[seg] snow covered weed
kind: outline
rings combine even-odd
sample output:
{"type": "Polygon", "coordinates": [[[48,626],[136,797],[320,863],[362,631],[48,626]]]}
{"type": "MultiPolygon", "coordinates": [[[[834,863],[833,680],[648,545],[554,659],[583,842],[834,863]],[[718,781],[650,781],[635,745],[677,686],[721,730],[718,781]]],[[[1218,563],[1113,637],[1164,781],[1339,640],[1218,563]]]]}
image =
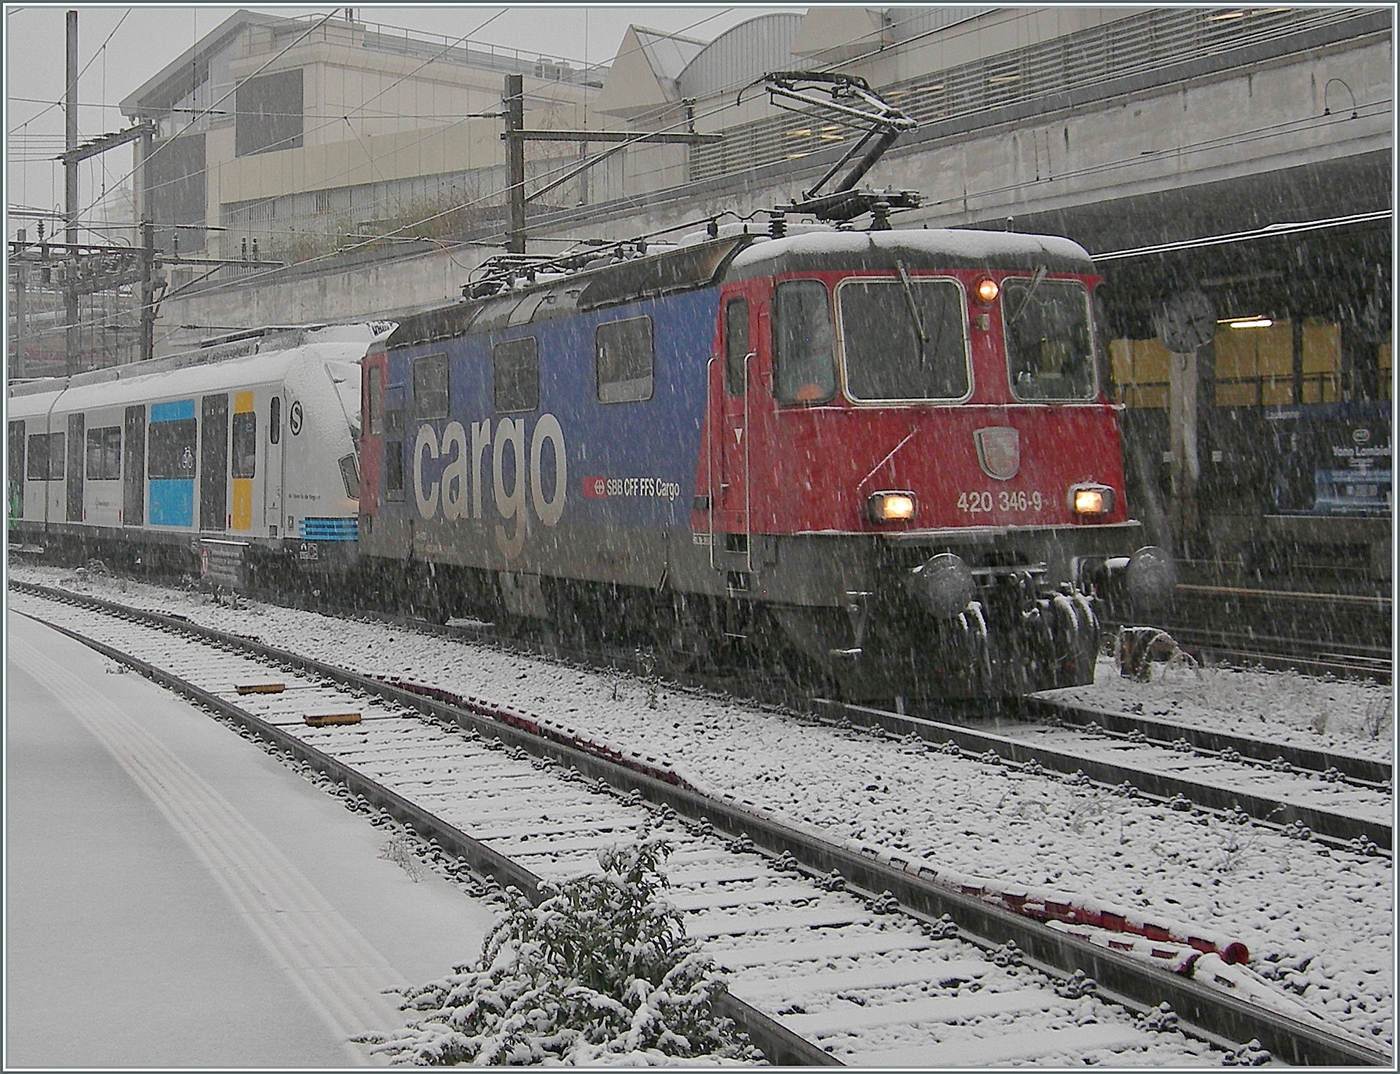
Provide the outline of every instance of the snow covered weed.
{"type": "Polygon", "coordinates": [[[1393,722],[1393,705],[1391,697],[1384,695],[1369,699],[1358,715],[1358,727],[1362,735],[1373,740],[1379,739],[1383,732],[1388,732],[1393,722]]]}
{"type": "Polygon", "coordinates": [[[422,877],[422,870],[413,853],[410,841],[403,837],[397,837],[390,840],[381,847],[379,857],[393,862],[401,867],[407,873],[414,883],[418,883],[422,877]]]}
{"type": "Polygon", "coordinates": [[[406,992],[405,1009],[425,1013],[395,1034],[368,1034],[358,1039],[391,1056],[393,1063],[501,1065],[549,1064],[672,1065],[678,1062],[755,1062],[762,1057],[717,1008],[725,986],[712,964],[685,935],[682,914],[660,897],[668,882],[659,869],[671,847],[654,837],[634,846],[600,851],[601,875],[589,874],[547,887],[545,901],[533,907],[519,891],[508,888],[508,914],[485,939],[478,971],[459,966],[454,974],[406,992]]]}

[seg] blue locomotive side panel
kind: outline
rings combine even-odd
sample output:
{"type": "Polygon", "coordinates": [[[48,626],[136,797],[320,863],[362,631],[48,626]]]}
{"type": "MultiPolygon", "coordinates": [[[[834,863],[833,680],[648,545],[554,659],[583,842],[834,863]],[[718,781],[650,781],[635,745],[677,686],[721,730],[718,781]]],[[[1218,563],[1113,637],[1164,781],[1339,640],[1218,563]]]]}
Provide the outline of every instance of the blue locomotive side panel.
{"type": "Polygon", "coordinates": [[[391,350],[388,356],[386,407],[401,399],[403,420],[391,420],[387,438],[402,436],[404,494],[401,503],[389,498],[379,509],[383,516],[409,519],[424,527],[461,523],[465,541],[486,539],[479,526],[493,531],[495,551],[514,560],[535,536],[574,529],[689,531],[719,290],[713,288],[391,350]]]}
{"type": "Polygon", "coordinates": [[[147,453],[149,488],[148,521],[152,526],[192,527],[194,523],[194,492],[196,461],[198,453],[196,412],[194,399],[152,404],[150,408],[147,453]]]}

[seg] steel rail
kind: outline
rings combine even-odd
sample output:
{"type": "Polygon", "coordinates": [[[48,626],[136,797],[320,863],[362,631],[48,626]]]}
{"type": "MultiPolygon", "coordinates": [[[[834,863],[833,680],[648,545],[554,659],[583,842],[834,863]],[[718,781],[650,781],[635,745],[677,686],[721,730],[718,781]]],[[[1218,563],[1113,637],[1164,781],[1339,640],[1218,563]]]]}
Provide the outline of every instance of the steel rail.
{"type": "Polygon", "coordinates": [[[1183,739],[1194,748],[1219,753],[1230,749],[1244,757],[1267,763],[1281,758],[1297,769],[1321,773],[1334,769],[1352,780],[1379,786],[1393,779],[1394,766],[1387,762],[1379,762],[1342,753],[1283,743],[1272,743],[1220,731],[1148,718],[1134,714],[1114,713],[1043,697],[1030,696],[1013,701],[1008,711],[1033,720],[1072,720],[1086,724],[1096,724],[1108,731],[1124,735],[1137,731],[1154,743],[1169,746],[1183,739]]]}
{"type": "Polygon", "coordinates": [[[1023,764],[1032,760],[1044,768],[1068,774],[1083,772],[1088,778],[1111,787],[1127,783],[1139,791],[1166,801],[1181,796],[1204,808],[1226,811],[1237,809],[1259,821],[1285,825],[1304,824],[1315,834],[1344,843],[1362,837],[1389,851],[1392,845],[1392,826],[1293,803],[1287,803],[1233,789],[1118,764],[959,725],[869,707],[822,699],[814,702],[814,711],[901,736],[912,734],[939,744],[950,741],[971,754],[992,752],[1007,760],[1023,764]]]}

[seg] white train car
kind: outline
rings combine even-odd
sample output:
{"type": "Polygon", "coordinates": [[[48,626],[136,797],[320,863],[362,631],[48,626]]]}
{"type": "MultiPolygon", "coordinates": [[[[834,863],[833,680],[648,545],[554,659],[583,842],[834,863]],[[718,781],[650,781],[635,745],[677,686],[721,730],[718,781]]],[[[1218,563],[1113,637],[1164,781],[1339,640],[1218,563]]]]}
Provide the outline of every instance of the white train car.
{"type": "Polygon", "coordinates": [[[249,568],[270,566],[341,567],[353,559],[357,539],[360,359],[390,325],[358,325],[262,330],[239,339],[168,358],[11,386],[8,402],[9,520],[12,547],[74,547],[88,554],[177,562],[183,556],[219,581],[241,584],[249,568]]]}

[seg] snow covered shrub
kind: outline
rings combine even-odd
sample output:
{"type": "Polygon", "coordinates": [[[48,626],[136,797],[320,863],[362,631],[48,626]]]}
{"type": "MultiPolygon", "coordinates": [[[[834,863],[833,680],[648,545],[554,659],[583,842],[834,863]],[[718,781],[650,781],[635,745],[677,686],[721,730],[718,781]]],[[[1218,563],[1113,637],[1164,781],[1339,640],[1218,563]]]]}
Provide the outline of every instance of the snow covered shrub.
{"type": "Polygon", "coordinates": [[[404,1009],[426,1012],[402,1031],[359,1038],[398,1063],[499,1065],[546,1064],[662,1065],[688,1059],[705,1062],[761,1060],[761,1055],[717,1008],[725,985],[710,961],[685,934],[681,913],[660,897],[668,882],[659,869],[671,847],[660,839],[647,839],[634,846],[600,851],[601,874],[583,875],[547,888],[545,901],[534,907],[517,889],[508,889],[508,914],[486,937],[478,971],[459,966],[453,975],[408,991],[404,1009]]]}

